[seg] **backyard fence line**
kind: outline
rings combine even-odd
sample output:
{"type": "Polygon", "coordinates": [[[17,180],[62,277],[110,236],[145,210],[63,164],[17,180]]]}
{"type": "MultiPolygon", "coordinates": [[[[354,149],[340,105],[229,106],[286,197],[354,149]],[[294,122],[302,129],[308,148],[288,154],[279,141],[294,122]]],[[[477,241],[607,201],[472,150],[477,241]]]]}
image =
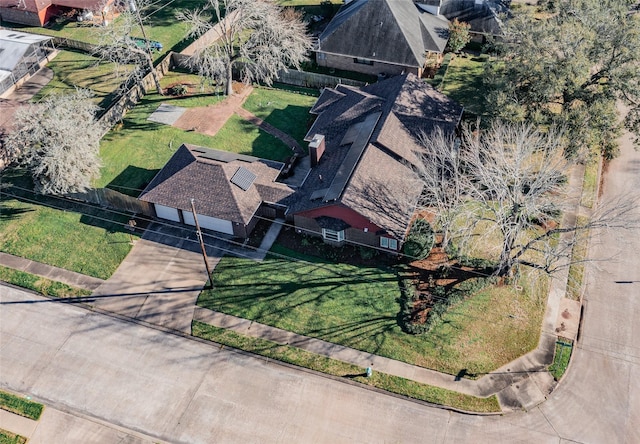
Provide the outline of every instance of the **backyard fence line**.
{"type": "Polygon", "coordinates": [[[280,71],[276,80],[277,82],[295,86],[320,89],[327,87],[331,87],[332,88],[339,84],[358,87],[366,85],[365,82],[349,79],[324,74],[290,69],[280,71]]]}
{"type": "Polygon", "coordinates": [[[108,188],[98,188],[79,193],[70,193],[65,195],[66,199],[77,200],[113,209],[131,213],[140,214],[151,217],[155,217],[155,212],[152,204],[139,200],[135,197],[124,194],[108,188]]]}

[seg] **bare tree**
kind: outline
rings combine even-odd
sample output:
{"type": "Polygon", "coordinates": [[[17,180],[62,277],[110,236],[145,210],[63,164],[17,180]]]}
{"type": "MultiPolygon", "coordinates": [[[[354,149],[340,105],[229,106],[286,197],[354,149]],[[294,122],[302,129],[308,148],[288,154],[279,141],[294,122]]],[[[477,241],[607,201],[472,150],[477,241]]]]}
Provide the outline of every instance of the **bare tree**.
{"type": "Polygon", "coordinates": [[[103,133],[103,125],[94,118],[98,107],[90,100],[92,95],[88,90],[79,90],[72,94],[50,96],[42,102],[18,110],[15,119],[15,128],[10,134],[6,142],[8,148],[12,155],[28,168],[35,182],[36,190],[45,194],[61,194],[80,191],[90,188],[91,180],[97,177],[100,171],[99,142],[103,133]]]}
{"type": "Polygon", "coordinates": [[[234,69],[240,69],[242,79],[247,82],[258,81],[270,84],[280,70],[292,67],[299,69],[312,45],[300,14],[290,9],[283,9],[271,0],[209,0],[204,9],[180,13],[177,17],[191,25],[190,36],[198,38],[208,33],[213,38],[195,53],[191,60],[191,64],[202,76],[225,86],[227,95],[233,94],[232,83],[234,69]]]}
{"type": "Polygon", "coordinates": [[[445,134],[439,126],[435,131],[429,135],[422,133],[419,138],[424,148],[421,154],[421,161],[417,166],[416,171],[424,188],[417,206],[418,210],[426,211],[434,215],[434,225],[442,235],[441,247],[446,248],[450,239],[450,232],[453,223],[457,218],[457,212],[461,208],[460,204],[463,197],[463,190],[461,181],[462,177],[460,170],[459,139],[453,134],[445,134]]]}
{"type": "Polygon", "coordinates": [[[100,28],[100,42],[95,48],[95,54],[101,61],[114,62],[116,74],[129,80],[141,80],[148,72],[152,74],[157,93],[162,95],[162,89],[159,77],[154,68],[153,59],[153,50],[151,42],[147,37],[144,24],[146,11],[151,7],[151,0],[129,0],[117,20],[107,26],[100,28]],[[142,39],[134,36],[138,30],[143,35],[142,39]]]}
{"type": "Polygon", "coordinates": [[[569,226],[561,226],[558,219],[569,203],[566,176],[569,165],[563,154],[562,134],[552,128],[544,132],[530,125],[518,124],[506,124],[497,122],[485,131],[474,131],[469,125],[462,128],[460,150],[452,150],[452,141],[437,134],[425,139],[426,152],[420,174],[424,185],[423,201],[440,212],[437,221],[451,231],[450,235],[463,254],[470,256],[479,246],[497,260],[496,275],[509,277],[521,266],[531,267],[551,273],[570,264],[571,249],[581,233],[612,227],[632,228],[634,223],[631,217],[635,203],[628,200],[621,200],[612,205],[600,208],[587,222],[569,226]]]}

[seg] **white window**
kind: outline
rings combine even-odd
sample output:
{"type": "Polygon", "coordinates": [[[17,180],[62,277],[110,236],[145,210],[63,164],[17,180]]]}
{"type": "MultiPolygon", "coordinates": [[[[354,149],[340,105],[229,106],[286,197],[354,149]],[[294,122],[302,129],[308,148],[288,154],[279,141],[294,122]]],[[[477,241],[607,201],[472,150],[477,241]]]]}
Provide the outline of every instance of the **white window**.
{"type": "Polygon", "coordinates": [[[344,240],[344,231],[336,231],[327,229],[323,229],[322,232],[323,238],[330,241],[339,242],[344,240]]]}
{"type": "Polygon", "coordinates": [[[384,237],[380,237],[380,247],[385,248],[393,250],[397,250],[398,244],[396,239],[393,239],[384,237]]]}

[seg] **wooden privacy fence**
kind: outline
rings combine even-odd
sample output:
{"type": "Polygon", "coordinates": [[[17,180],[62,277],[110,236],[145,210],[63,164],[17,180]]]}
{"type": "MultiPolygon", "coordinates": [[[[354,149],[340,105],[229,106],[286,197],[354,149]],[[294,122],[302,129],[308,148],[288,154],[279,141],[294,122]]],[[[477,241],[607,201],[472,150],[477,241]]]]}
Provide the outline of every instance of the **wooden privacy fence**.
{"type": "Polygon", "coordinates": [[[99,188],[80,193],[72,193],[65,195],[65,197],[90,203],[113,209],[131,213],[140,214],[151,217],[155,217],[155,212],[152,204],[138,200],[136,197],[130,196],[108,188],[99,188]]]}

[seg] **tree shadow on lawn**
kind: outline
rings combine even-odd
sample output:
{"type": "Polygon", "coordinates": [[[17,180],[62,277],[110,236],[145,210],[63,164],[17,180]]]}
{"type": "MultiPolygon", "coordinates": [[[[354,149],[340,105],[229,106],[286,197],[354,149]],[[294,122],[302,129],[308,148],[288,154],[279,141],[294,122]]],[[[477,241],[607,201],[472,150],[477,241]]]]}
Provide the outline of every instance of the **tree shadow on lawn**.
{"type": "Polygon", "coordinates": [[[129,165],[112,180],[109,183],[106,188],[112,189],[126,195],[137,197],[141,194],[144,189],[160,170],[158,169],[149,169],[138,167],[133,165],[129,165]]]}
{"type": "MultiPolygon", "coordinates": [[[[43,206],[59,210],[77,213],[81,215],[80,222],[85,224],[103,228],[109,232],[129,232],[124,226],[130,217],[122,212],[108,211],[99,206],[57,195],[45,195],[35,192],[33,182],[27,171],[21,168],[11,168],[3,171],[2,189],[2,200],[12,198],[25,203],[43,206]]],[[[35,211],[34,208],[28,211],[35,211]]]]}
{"type": "Polygon", "coordinates": [[[8,206],[5,200],[8,197],[4,195],[0,197],[0,220],[7,221],[16,220],[21,218],[24,214],[35,211],[34,209],[26,207],[12,207],[8,206]]]}

